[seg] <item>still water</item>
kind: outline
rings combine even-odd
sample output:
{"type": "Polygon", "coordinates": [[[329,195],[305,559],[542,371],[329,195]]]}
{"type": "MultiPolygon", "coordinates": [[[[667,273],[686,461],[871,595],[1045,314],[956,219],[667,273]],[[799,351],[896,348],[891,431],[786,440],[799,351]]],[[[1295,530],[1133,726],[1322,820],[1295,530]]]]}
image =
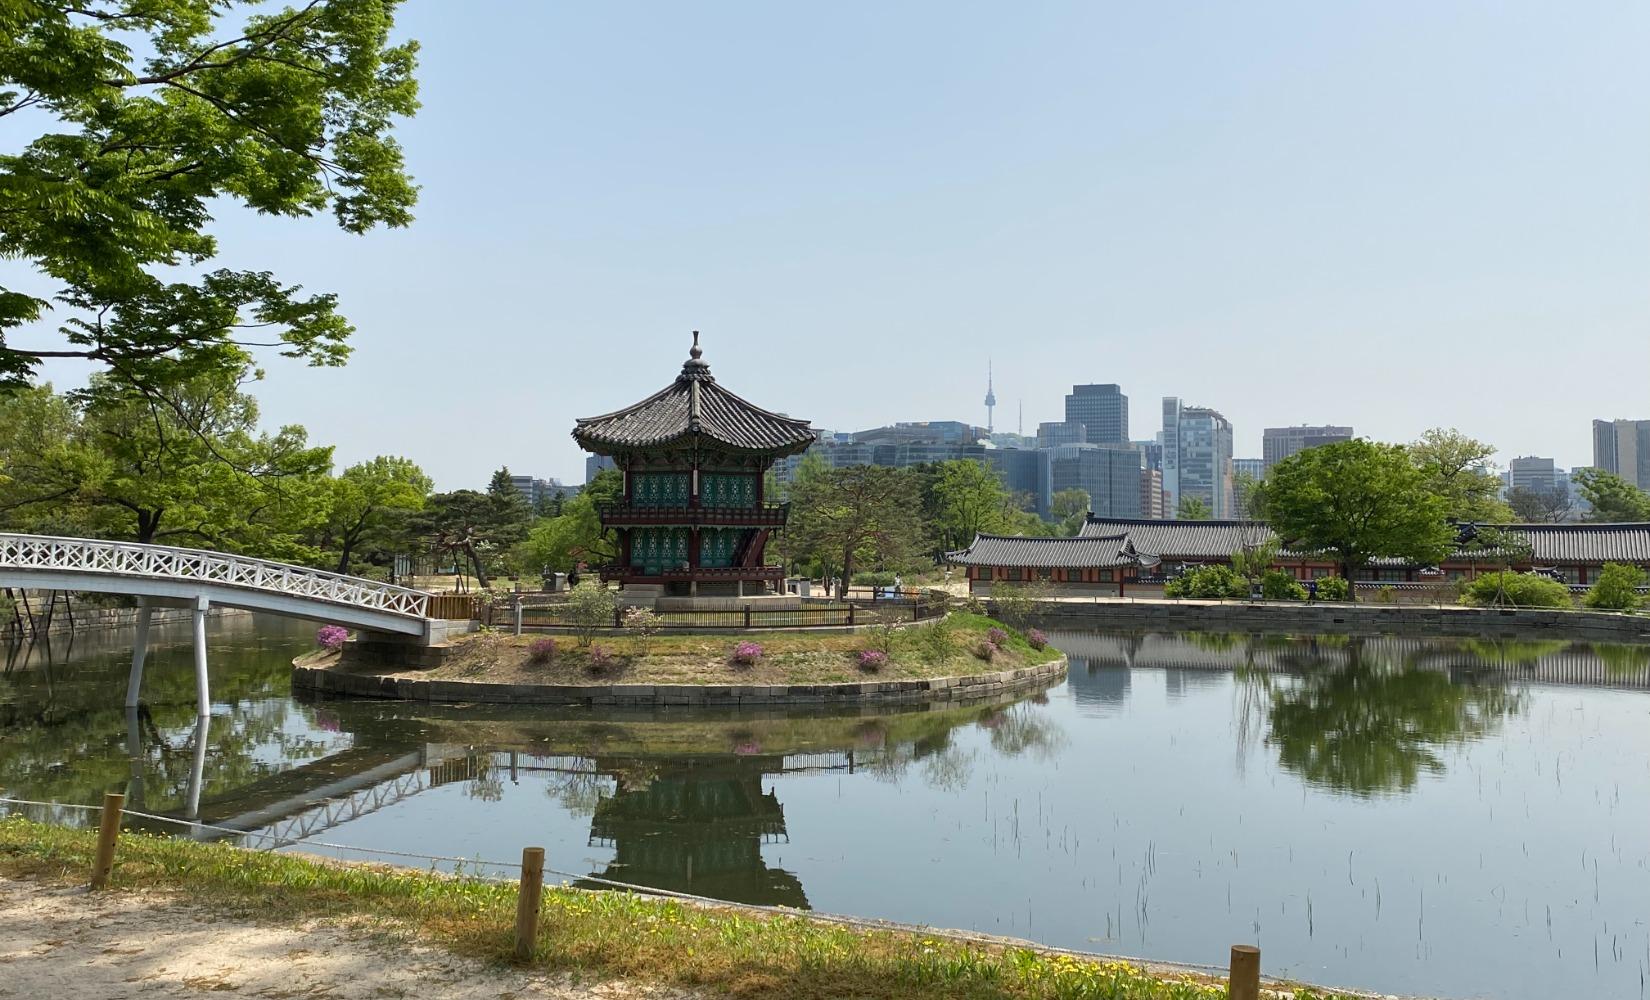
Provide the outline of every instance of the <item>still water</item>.
{"type": "MultiPolygon", "coordinates": [[[[1063,947],[1216,964],[1233,942],[1258,943],[1268,972],[1333,985],[1451,997],[1645,997],[1650,948],[1650,648],[1483,640],[1072,633],[1052,637],[1072,658],[1067,681],[1016,703],[916,713],[771,719],[710,712],[610,714],[308,699],[291,695],[287,663],[313,644],[313,628],[266,618],[219,621],[211,634],[213,719],[197,728],[187,630],[158,630],[140,713],[122,710],[129,635],[103,632],[45,649],[0,650],[0,795],[85,804],[122,790],[133,808],[259,832],[264,843],[361,859],[327,845],[353,845],[477,860],[514,860],[524,845],[544,845],[551,869],[709,895],[1020,936],[1063,947]]],[[[34,816],[83,824],[86,813],[30,808],[34,816]]]]}

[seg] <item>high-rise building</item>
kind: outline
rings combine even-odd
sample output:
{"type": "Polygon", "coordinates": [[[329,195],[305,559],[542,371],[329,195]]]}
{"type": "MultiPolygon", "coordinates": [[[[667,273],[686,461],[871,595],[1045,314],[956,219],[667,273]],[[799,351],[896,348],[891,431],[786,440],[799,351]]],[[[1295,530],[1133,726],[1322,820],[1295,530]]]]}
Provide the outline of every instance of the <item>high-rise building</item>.
{"type": "Polygon", "coordinates": [[[1066,445],[1048,450],[1052,492],[1075,488],[1084,490],[1089,495],[1089,509],[1099,516],[1140,518],[1141,485],[1142,473],[1137,452],[1131,447],[1110,447],[1090,445],[1066,445]]]}
{"type": "Polygon", "coordinates": [[[1141,486],[1140,517],[1160,520],[1166,518],[1166,513],[1162,483],[1162,473],[1159,468],[1141,469],[1140,478],[1141,486]]]}
{"type": "Polygon", "coordinates": [[[1129,441],[1128,399],[1117,384],[1074,385],[1072,393],[1065,397],[1065,421],[1085,424],[1087,443],[1104,445],[1123,444],[1129,441]]]}
{"type": "Polygon", "coordinates": [[[1520,456],[1509,461],[1506,481],[1509,488],[1522,488],[1545,492],[1552,492],[1557,485],[1559,472],[1553,459],[1549,458],[1529,456],[1520,456]]]}
{"type": "Polygon", "coordinates": [[[994,448],[984,452],[984,462],[997,472],[1007,490],[1018,497],[1029,498],[1031,511],[1047,517],[1051,509],[1052,485],[1050,466],[1050,452],[1039,449],[994,448]]]}
{"type": "Polygon", "coordinates": [[[1160,440],[1137,440],[1132,443],[1141,456],[1143,469],[1153,469],[1161,471],[1163,464],[1163,447],[1160,440]]]}
{"type": "Polygon", "coordinates": [[[1593,420],[1594,467],[1614,474],[1642,489],[1650,489],[1650,420],[1597,420],[1593,420]]]}
{"type": "Polygon", "coordinates": [[[1232,462],[1233,470],[1233,516],[1240,518],[1252,518],[1255,512],[1249,509],[1242,491],[1236,488],[1239,476],[1247,476],[1257,481],[1263,479],[1265,474],[1264,460],[1257,458],[1234,458],[1232,462]]]}
{"type": "Polygon", "coordinates": [[[587,485],[595,479],[598,473],[605,469],[616,468],[615,460],[611,456],[597,455],[587,455],[585,462],[585,481],[587,485]]]}
{"type": "Polygon", "coordinates": [[[1088,443],[1086,425],[1078,421],[1043,422],[1038,425],[1037,438],[1037,448],[1053,448],[1063,445],[1088,443]]]}
{"type": "Polygon", "coordinates": [[[1163,399],[1163,478],[1172,517],[1184,497],[1197,497],[1210,507],[1212,518],[1223,519],[1233,516],[1232,475],[1233,430],[1230,422],[1219,412],[1208,408],[1186,406],[1176,396],[1163,399]]]}
{"type": "Polygon", "coordinates": [[[1316,426],[1301,425],[1292,427],[1266,428],[1263,432],[1263,461],[1265,469],[1269,469],[1278,462],[1305,449],[1326,444],[1351,440],[1354,435],[1353,427],[1328,425],[1316,426]]]}

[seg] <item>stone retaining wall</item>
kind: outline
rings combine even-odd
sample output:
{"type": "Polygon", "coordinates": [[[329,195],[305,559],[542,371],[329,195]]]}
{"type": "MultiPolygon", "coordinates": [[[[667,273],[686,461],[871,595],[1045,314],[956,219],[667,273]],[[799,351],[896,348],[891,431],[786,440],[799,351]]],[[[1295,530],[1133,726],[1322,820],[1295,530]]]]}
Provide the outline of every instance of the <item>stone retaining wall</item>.
{"type": "MultiPolygon", "coordinates": [[[[139,612],[138,608],[73,608],[72,617],[64,613],[60,602],[48,623],[42,606],[34,604],[34,619],[43,634],[58,635],[81,631],[136,627],[139,612]]],[[[190,608],[153,608],[151,624],[156,627],[175,624],[191,624],[193,612],[190,608]]],[[[213,606],[208,612],[210,617],[249,615],[253,612],[242,609],[213,606]]],[[[9,634],[17,627],[15,621],[8,616],[3,623],[9,634]]]]}
{"type": "Polygon", "coordinates": [[[1064,676],[1068,663],[1063,655],[1051,663],[1005,671],[959,677],[806,685],[566,685],[506,684],[457,680],[437,680],[367,673],[331,667],[293,666],[293,687],[321,693],[418,701],[633,707],[650,706],[749,706],[891,704],[926,702],[967,702],[997,699],[1006,694],[1044,688],[1064,676]]]}
{"type": "MultiPolygon", "coordinates": [[[[1217,631],[1401,632],[1405,634],[1578,639],[1627,642],[1650,641],[1650,617],[1597,612],[1490,608],[1286,603],[1146,602],[1112,601],[1084,602],[1048,601],[1037,604],[1033,615],[1041,624],[1063,628],[1108,628],[1148,631],[1204,630],[1217,631]]],[[[995,615],[994,601],[987,604],[995,615]]]]}

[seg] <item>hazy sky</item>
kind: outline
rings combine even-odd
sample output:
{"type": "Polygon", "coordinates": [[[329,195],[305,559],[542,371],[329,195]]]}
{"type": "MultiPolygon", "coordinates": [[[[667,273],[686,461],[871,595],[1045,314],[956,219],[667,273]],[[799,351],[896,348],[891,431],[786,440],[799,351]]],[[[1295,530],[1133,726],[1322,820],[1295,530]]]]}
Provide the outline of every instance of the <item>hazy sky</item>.
{"type": "Polygon", "coordinates": [[[582,482],[582,456],[568,435],[575,417],[611,411],[665,385],[677,372],[696,327],[718,379],[754,401],[838,430],[920,418],[983,421],[986,357],[994,358],[999,429],[1058,419],[1071,382],[1120,382],[1131,399],[1133,437],[1153,434],[1164,394],[1222,410],[1236,426],[1238,456],[1258,456],[1264,425],[1350,422],[1364,436],[1405,441],[1432,425],[1456,426],[1513,454],[1551,455],[1567,466],[1589,463],[1591,417],[1650,417],[1650,6],[1642,3],[898,3],[459,3],[411,0],[401,28],[421,41],[422,113],[399,131],[423,194],[411,229],[349,238],[326,221],[219,220],[226,260],[337,293],[359,332],[348,368],[318,371],[276,361],[258,392],[269,422],[301,422],[345,464],[383,452],[412,456],[445,488],[482,485],[494,467],[582,482]]]}

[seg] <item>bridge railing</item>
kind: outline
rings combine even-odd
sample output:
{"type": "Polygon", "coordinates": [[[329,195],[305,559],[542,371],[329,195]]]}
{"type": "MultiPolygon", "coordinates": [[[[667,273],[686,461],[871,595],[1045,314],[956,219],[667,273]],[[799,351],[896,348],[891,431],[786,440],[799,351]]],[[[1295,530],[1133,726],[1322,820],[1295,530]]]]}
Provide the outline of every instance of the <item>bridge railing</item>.
{"type": "Polygon", "coordinates": [[[415,590],[345,575],[211,551],[100,540],[0,533],[0,569],[29,569],[60,572],[131,576],[218,584],[416,617],[425,617],[430,595],[415,590]]]}

